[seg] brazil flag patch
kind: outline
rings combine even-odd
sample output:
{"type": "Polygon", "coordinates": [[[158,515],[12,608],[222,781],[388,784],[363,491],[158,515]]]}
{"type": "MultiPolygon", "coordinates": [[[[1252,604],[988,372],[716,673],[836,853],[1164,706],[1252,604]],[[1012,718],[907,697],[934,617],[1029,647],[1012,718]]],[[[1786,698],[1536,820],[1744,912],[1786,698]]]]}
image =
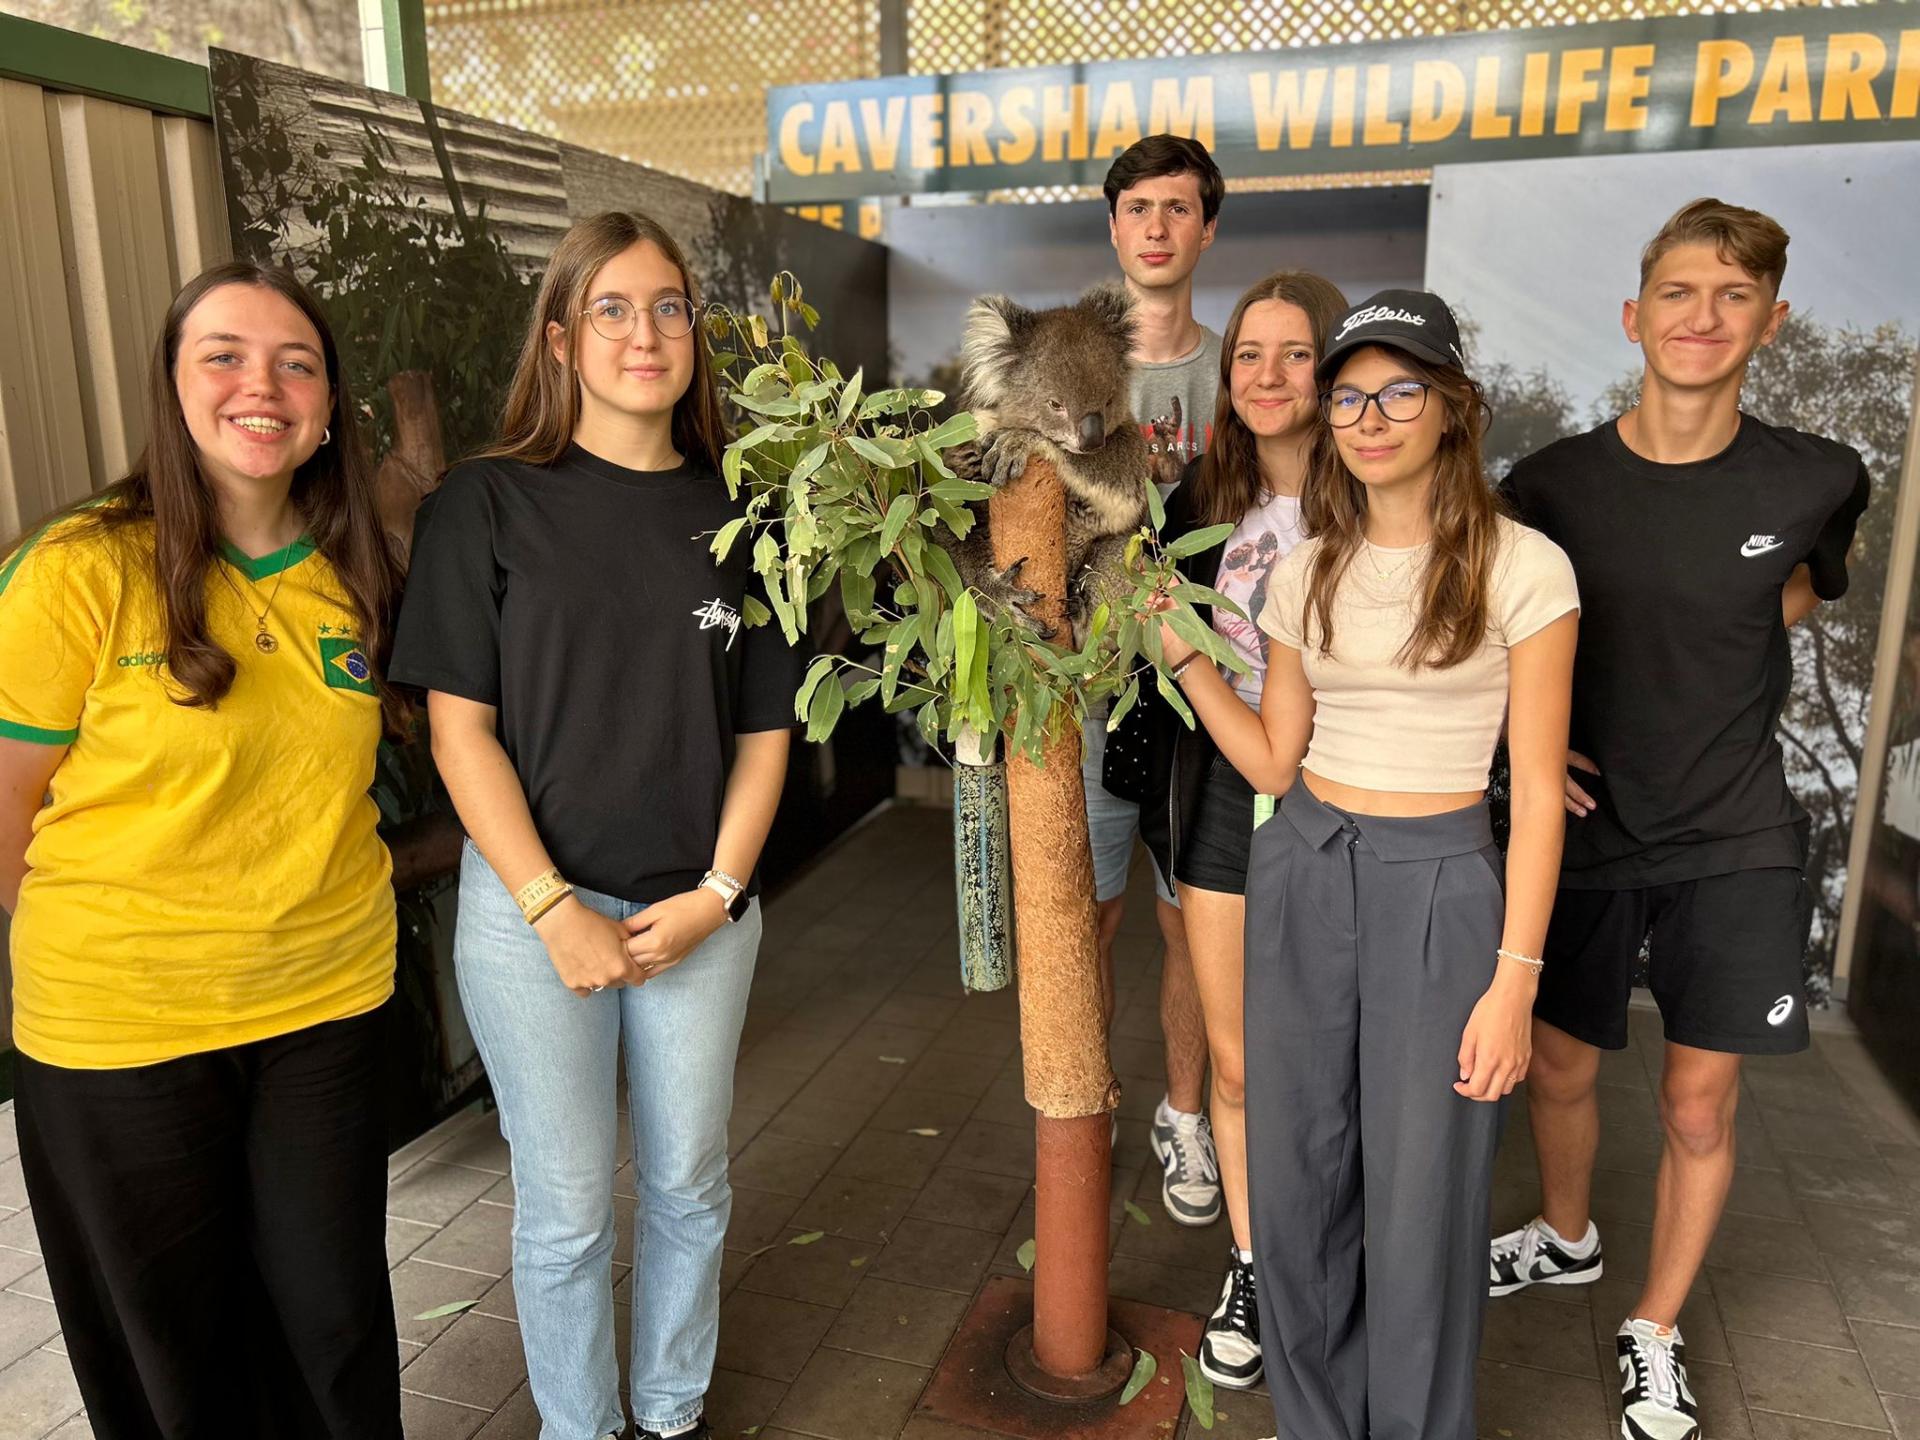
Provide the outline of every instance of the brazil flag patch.
{"type": "Polygon", "coordinates": [[[370,695],[377,694],[371,663],[360,641],[351,637],[322,637],[318,639],[323,672],[327,686],[370,695]]]}

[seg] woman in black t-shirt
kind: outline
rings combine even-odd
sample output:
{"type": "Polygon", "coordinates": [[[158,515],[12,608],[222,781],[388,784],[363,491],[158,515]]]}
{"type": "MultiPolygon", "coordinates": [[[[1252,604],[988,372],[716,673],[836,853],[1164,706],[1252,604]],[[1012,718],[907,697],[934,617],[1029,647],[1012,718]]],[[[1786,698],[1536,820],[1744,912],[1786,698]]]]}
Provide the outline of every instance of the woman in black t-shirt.
{"type": "Polygon", "coordinates": [[[465,1010],[492,1081],[513,1160],[515,1293],[533,1395],[547,1434],[585,1438],[623,1433],[612,1298],[617,1061],[624,1056],[635,1163],[630,1403],[639,1438],[704,1434],[703,1400],[715,1353],[721,1245],[730,1208],[726,1137],[733,1067],[761,927],[753,875],[784,781],[799,658],[770,630],[740,623],[749,572],[743,549],[716,565],[704,537],[741,512],[716,472],[725,438],[713,373],[695,327],[697,295],[678,245],[643,216],[609,212],[572,228],[555,249],[540,291],[495,448],[454,468],[421,509],[392,669],[395,680],[426,687],[436,763],[470,836],[463,861],[454,957],[465,1010]]]}

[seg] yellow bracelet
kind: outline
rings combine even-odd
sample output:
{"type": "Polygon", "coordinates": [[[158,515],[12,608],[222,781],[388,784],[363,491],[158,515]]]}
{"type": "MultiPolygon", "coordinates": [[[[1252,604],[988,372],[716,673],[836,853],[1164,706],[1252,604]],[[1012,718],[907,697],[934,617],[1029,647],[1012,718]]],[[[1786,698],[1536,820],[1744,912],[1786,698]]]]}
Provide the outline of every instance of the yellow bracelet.
{"type": "Polygon", "coordinates": [[[539,900],[529,909],[523,912],[524,920],[531,926],[546,914],[552,910],[563,900],[574,894],[573,886],[563,883],[562,888],[539,900]]]}
{"type": "Polygon", "coordinates": [[[533,907],[549,897],[570,888],[561,876],[557,868],[550,868],[522,886],[515,894],[514,899],[523,916],[531,918],[529,913],[533,907]]]}

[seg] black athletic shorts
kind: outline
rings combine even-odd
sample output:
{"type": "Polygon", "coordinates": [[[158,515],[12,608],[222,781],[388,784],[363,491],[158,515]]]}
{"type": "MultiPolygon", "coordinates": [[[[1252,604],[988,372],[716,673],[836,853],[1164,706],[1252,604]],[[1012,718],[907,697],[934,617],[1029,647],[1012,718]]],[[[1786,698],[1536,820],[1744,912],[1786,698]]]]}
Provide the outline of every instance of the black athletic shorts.
{"type": "Polygon", "coordinates": [[[1251,840],[1254,827],[1255,791],[1224,756],[1215,756],[1204,780],[1198,804],[1175,861],[1175,877],[1179,882],[1209,891],[1231,894],[1245,894],[1251,840]]]}
{"type": "Polygon", "coordinates": [[[1649,951],[1649,982],[1669,1041],[1707,1050],[1744,1054],[1777,1054],[1804,1051],[1810,1042],[1805,1006],[1804,963],[1812,916],[1810,893],[1800,870],[1776,866],[1624,891],[1559,889],[1550,924],[1534,1014],[1576,1038],[1604,1049],[1622,1049],[1628,1042],[1627,1011],[1636,963],[1644,940],[1649,951]]]}

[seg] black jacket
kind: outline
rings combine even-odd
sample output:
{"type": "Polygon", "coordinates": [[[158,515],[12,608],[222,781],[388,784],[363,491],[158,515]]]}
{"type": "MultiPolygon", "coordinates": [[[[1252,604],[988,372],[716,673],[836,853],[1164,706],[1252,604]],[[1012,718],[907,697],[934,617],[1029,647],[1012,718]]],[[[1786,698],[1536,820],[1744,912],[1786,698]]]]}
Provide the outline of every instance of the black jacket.
{"type": "MultiPolygon", "coordinates": [[[[1217,748],[1202,724],[1190,729],[1149,680],[1143,685],[1139,701],[1108,738],[1101,783],[1112,794],[1139,804],[1141,837],[1170,888],[1182,835],[1191,828],[1217,748]]],[[[1160,538],[1168,543],[1202,526],[1192,509],[1192,480],[1201,461],[1195,458],[1166,502],[1166,523],[1160,538]]],[[[1184,559],[1179,570],[1189,581],[1213,588],[1224,551],[1224,542],[1184,559]]],[[[1211,624],[1211,606],[1195,604],[1201,622],[1211,624]]]]}

